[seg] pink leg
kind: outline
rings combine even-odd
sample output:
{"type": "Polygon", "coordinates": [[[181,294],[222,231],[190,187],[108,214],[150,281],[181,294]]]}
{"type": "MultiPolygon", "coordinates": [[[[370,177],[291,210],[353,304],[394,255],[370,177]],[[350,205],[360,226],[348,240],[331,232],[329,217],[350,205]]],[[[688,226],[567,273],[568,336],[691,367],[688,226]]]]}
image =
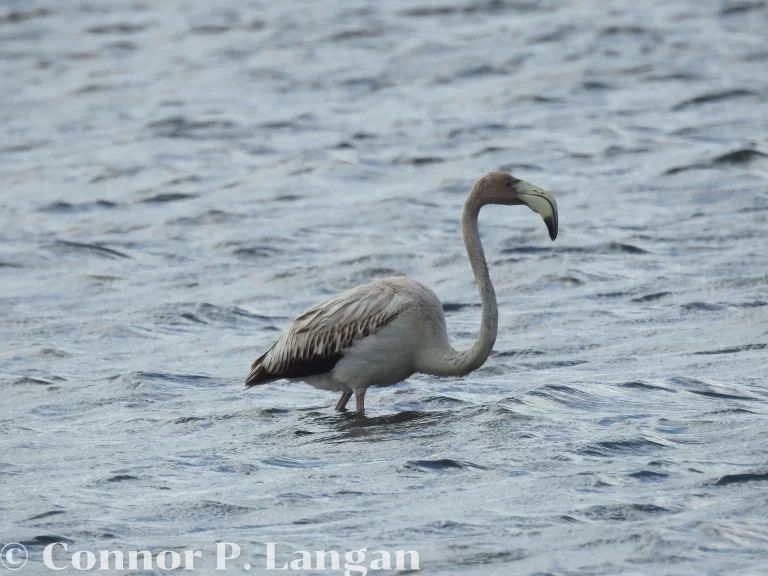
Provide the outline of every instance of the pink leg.
{"type": "Polygon", "coordinates": [[[355,392],[356,406],[356,412],[358,416],[362,416],[365,412],[364,401],[366,389],[362,389],[355,392]]]}
{"type": "Polygon", "coordinates": [[[346,411],[346,406],[352,395],[352,391],[344,391],[335,406],[335,410],[340,412],[346,411]]]}

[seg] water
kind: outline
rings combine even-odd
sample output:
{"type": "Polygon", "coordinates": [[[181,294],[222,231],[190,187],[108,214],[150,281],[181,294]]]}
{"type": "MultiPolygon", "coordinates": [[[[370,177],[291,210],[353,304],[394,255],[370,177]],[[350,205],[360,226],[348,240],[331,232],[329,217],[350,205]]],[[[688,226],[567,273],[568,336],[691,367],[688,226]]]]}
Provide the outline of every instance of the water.
{"type": "Polygon", "coordinates": [[[31,553],[25,573],[49,573],[40,560],[46,542],[69,541],[71,550],[201,549],[209,564],[217,541],[239,543],[244,561],[265,572],[265,543],[276,542],[284,558],[296,550],[418,550],[424,574],[759,574],[768,563],[768,458],[765,429],[768,359],[768,48],[768,6],[763,2],[397,1],[392,2],[140,1],[72,2],[6,0],[0,10],[0,227],[0,393],[0,542],[25,542],[31,553]],[[244,391],[248,366],[303,308],[375,277],[404,273],[426,282],[446,304],[448,329],[457,348],[471,344],[479,323],[479,301],[459,235],[460,208],[471,184],[485,172],[500,168],[554,191],[560,206],[560,237],[552,244],[540,219],[525,208],[486,208],[480,224],[500,307],[500,335],[486,366],[464,380],[416,376],[390,389],[369,391],[365,422],[331,411],[337,395],[282,382],[244,391]]]}

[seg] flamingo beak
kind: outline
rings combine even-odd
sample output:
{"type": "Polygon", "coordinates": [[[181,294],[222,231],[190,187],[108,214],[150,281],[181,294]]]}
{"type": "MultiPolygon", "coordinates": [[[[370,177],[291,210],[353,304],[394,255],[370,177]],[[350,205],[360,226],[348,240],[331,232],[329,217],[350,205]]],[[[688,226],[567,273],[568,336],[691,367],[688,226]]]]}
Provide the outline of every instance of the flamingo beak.
{"type": "Polygon", "coordinates": [[[557,203],[553,195],[548,191],[542,188],[521,180],[515,186],[519,200],[535,212],[541,216],[548,229],[551,240],[555,240],[558,233],[558,214],[557,203]]]}

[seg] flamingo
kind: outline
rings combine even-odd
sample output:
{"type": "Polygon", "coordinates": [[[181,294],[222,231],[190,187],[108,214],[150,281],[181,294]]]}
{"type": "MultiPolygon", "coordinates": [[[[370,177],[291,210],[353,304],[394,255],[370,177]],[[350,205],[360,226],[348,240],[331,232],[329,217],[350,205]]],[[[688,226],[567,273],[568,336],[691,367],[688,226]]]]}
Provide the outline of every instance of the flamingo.
{"type": "Polygon", "coordinates": [[[558,213],[556,200],[549,191],[502,172],[491,172],[478,180],[472,188],[464,205],[462,216],[462,235],[482,303],[480,332],[472,347],[457,352],[449,343],[443,309],[440,300],[430,288],[408,277],[382,278],[351,289],[309,309],[296,318],[269,349],[253,362],[245,384],[247,388],[281,379],[305,382],[318,388],[342,393],[334,409],[343,412],[351,396],[355,395],[357,415],[363,416],[366,390],[372,386],[391,386],[417,373],[448,377],[464,376],[482,366],[490,354],[497,336],[498,308],[478,230],[478,216],[481,208],[487,204],[508,205],[525,205],[541,216],[553,242],[558,234],[558,213]]]}

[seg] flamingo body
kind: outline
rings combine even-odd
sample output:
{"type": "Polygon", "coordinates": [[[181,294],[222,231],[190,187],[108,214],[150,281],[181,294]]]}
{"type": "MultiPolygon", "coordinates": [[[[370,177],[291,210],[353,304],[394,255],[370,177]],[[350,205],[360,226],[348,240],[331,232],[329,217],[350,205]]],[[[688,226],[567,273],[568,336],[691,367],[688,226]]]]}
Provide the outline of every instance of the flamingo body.
{"type": "Polygon", "coordinates": [[[406,379],[417,371],[419,358],[425,345],[448,340],[442,305],[432,290],[407,276],[380,279],[352,289],[303,313],[281,336],[269,351],[254,362],[246,383],[248,387],[281,379],[303,381],[323,390],[358,393],[372,386],[389,386],[406,379]]]}

